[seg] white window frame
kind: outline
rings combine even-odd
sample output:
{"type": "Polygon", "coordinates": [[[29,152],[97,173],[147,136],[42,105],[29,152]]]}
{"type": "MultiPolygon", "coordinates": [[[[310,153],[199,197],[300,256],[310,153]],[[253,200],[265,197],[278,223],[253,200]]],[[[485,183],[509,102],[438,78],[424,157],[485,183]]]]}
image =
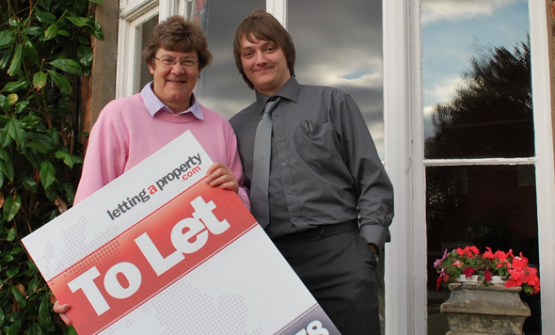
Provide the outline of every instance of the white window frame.
{"type": "Polygon", "coordinates": [[[392,242],[386,245],[385,281],[386,285],[386,334],[427,334],[426,210],[425,166],[474,165],[505,165],[534,164],[536,169],[537,211],[542,289],[542,326],[544,330],[555,329],[554,273],[555,265],[555,189],[550,94],[549,61],[546,5],[544,1],[529,1],[533,100],[536,156],[532,158],[500,159],[430,160],[424,158],[424,133],[422,107],[420,0],[383,0],[384,48],[384,110],[386,167],[395,189],[395,217],[392,227],[392,242]]]}
{"type": "Polygon", "coordinates": [[[136,0],[128,2],[121,1],[120,4],[117,67],[116,86],[116,98],[128,96],[140,91],[140,71],[143,60],[141,46],[141,40],[143,24],[157,15],[159,15],[159,21],[162,21],[173,15],[178,14],[184,16],[188,15],[187,4],[193,2],[193,0],[136,0]]]}

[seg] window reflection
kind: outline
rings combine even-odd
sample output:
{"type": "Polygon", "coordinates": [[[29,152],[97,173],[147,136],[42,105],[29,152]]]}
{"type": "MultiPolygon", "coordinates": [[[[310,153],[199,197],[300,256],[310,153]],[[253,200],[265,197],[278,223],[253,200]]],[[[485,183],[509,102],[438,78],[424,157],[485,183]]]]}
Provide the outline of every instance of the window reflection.
{"type": "MultiPolygon", "coordinates": [[[[145,48],[148,41],[148,38],[154,29],[154,27],[158,24],[159,18],[158,14],[146,22],[142,26],[141,52],[145,48]]],[[[149,71],[149,69],[141,53],[140,57],[137,58],[140,60],[141,67],[140,80],[140,87],[135,87],[134,91],[139,93],[148,82],[152,81],[152,76],[149,71]]]]}
{"type": "Polygon", "coordinates": [[[438,1],[423,0],[422,5],[422,32],[425,140],[425,158],[442,158],[529,157],[534,155],[534,138],[531,91],[530,55],[528,11],[527,1],[476,4],[442,0],[438,1]]]}
{"type": "MultiPolygon", "coordinates": [[[[512,251],[516,256],[521,252],[528,258],[530,263],[539,268],[539,256],[536,206],[535,173],[533,164],[518,166],[476,166],[430,167],[426,168],[426,180],[427,188],[426,201],[428,248],[428,294],[429,334],[445,334],[447,325],[444,316],[439,313],[439,307],[449,296],[448,290],[436,291],[435,287],[437,276],[432,263],[442,256],[445,249],[449,250],[470,245],[476,245],[482,253],[487,245],[494,250],[512,251]]],[[[525,323],[525,334],[541,334],[540,325],[539,296],[528,297],[523,295],[522,299],[529,303],[533,315],[525,323]]]]}
{"type": "Polygon", "coordinates": [[[254,9],[265,9],[265,0],[247,0],[233,1],[232,5],[226,0],[210,0],[208,1],[196,1],[204,3],[205,11],[201,14],[207,19],[202,23],[208,38],[209,48],[214,57],[213,63],[203,70],[200,79],[197,84],[197,95],[202,105],[219,112],[228,118],[246,107],[255,100],[255,93],[247,87],[237,69],[233,54],[233,41],[237,27],[244,18],[254,9]]]}
{"type": "Polygon", "coordinates": [[[383,158],[383,85],[382,66],[383,62],[382,49],[382,12],[381,1],[355,0],[342,1],[328,0],[309,0],[305,1],[288,1],[288,29],[295,44],[297,58],[295,68],[297,78],[301,84],[319,85],[336,87],[352,95],[359,106],[368,125],[381,157],[383,158]]]}

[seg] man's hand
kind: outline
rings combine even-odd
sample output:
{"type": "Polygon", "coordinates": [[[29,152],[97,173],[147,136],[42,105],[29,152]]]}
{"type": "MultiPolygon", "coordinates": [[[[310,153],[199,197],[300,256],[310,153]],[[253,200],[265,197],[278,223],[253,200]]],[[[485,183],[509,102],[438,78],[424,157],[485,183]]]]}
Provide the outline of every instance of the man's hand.
{"type": "Polygon", "coordinates": [[[370,248],[374,253],[374,254],[378,255],[378,249],[376,245],[372,243],[369,243],[368,245],[370,248]]]}
{"type": "Polygon", "coordinates": [[[238,183],[234,174],[229,167],[219,162],[214,162],[210,167],[207,172],[205,182],[214,188],[218,186],[223,189],[233,190],[237,193],[239,188],[238,183]]]}
{"type": "Polygon", "coordinates": [[[72,325],[71,319],[64,313],[67,313],[70,309],[70,305],[68,304],[61,305],[57,300],[54,304],[53,309],[54,312],[59,314],[60,317],[64,323],[68,326],[72,325]]]}

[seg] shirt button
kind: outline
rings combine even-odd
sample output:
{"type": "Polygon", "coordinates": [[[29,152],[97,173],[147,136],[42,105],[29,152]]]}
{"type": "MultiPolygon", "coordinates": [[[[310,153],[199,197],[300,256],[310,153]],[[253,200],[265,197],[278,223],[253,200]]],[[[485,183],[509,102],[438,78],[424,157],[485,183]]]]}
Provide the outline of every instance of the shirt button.
{"type": "Polygon", "coordinates": [[[278,137],[277,138],[278,141],[282,141],[282,137],[280,136],[278,137]]]}
{"type": "Polygon", "coordinates": [[[289,194],[292,194],[294,192],[291,190],[287,190],[288,195],[289,194]]]}
{"type": "Polygon", "coordinates": [[[281,166],[284,167],[288,164],[285,163],[281,163],[281,166]]]}
{"type": "Polygon", "coordinates": [[[298,221],[297,217],[296,217],[292,218],[292,220],[293,222],[297,222],[298,221]]]}

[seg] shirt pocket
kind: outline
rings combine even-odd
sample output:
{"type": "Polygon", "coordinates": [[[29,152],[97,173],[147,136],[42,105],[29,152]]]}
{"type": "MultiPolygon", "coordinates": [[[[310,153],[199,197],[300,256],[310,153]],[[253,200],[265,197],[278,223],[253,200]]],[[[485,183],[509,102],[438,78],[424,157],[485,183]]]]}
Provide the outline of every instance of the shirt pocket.
{"type": "Polygon", "coordinates": [[[324,162],[330,161],[336,159],[340,159],[339,149],[339,140],[331,124],[328,122],[320,124],[311,124],[309,121],[309,126],[305,123],[298,126],[294,135],[294,142],[297,153],[308,165],[320,165],[324,162]]]}

